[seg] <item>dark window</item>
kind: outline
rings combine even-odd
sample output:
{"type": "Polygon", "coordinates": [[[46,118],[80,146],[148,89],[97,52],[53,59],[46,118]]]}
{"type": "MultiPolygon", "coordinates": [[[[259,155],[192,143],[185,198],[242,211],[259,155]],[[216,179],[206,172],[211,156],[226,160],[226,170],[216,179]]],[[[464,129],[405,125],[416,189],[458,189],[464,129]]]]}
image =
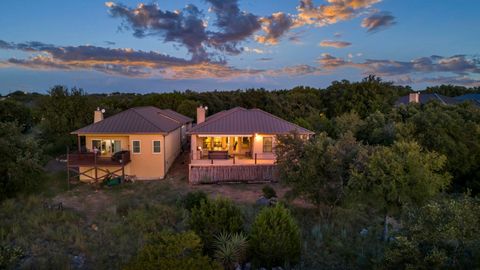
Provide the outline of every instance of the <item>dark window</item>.
{"type": "Polygon", "coordinates": [[[136,140],[138,141],[132,141],[132,152],[135,153],[140,153],[141,148],[140,147],[140,141],[136,140]]]}

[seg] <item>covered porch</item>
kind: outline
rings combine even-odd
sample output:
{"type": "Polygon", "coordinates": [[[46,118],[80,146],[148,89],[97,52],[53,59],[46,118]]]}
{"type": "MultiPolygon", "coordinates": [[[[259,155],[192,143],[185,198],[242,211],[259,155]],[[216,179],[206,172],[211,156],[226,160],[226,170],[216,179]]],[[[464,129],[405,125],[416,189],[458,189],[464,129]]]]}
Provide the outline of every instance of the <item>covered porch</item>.
{"type": "Polygon", "coordinates": [[[254,134],[243,135],[225,134],[216,134],[214,135],[192,135],[191,150],[190,156],[191,164],[211,164],[224,165],[273,164],[275,157],[273,150],[273,136],[254,134]]]}

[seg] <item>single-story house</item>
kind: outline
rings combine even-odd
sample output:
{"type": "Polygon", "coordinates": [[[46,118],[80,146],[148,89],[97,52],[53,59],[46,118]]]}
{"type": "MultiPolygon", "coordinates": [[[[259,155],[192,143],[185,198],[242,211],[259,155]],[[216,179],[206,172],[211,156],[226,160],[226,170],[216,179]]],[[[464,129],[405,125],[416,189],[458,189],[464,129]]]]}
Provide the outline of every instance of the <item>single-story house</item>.
{"type": "Polygon", "coordinates": [[[94,113],[94,123],[72,132],[78,139],[78,151],[74,153],[68,153],[67,164],[69,171],[75,171],[82,181],[97,181],[112,173],[117,176],[131,176],[141,180],[163,179],[176,158],[182,150],[188,139],[186,134],[192,124],[192,119],[171,110],[164,110],[150,106],[145,107],[135,107],[103,119],[103,110],[97,109],[94,113]]]}
{"type": "Polygon", "coordinates": [[[205,107],[199,106],[197,110],[197,124],[188,133],[191,137],[191,146],[189,170],[189,183],[201,183],[233,181],[269,181],[274,180],[275,162],[276,158],[274,150],[278,135],[284,135],[295,132],[306,139],[315,134],[313,132],[259,109],[247,109],[239,107],[217,113],[207,118],[205,107]]]}

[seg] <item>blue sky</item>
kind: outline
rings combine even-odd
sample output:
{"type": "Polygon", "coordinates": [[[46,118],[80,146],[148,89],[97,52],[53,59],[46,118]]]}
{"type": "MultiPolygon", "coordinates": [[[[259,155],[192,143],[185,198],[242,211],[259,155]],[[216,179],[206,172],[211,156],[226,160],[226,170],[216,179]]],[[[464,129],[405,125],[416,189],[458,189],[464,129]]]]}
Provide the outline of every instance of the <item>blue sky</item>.
{"type": "Polygon", "coordinates": [[[112,2],[98,1],[42,1],[0,1],[0,94],[20,90],[44,92],[56,84],[81,87],[90,92],[155,92],[190,89],[199,91],[216,89],[227,90],[261,87],[269,89],[282,89],[300,85],[326,87],[334,80],[358,80],[369,74],[375,74],[387,80],[421,89],[426,86],[448,83],[469,86],[480,86],[480,37],[478,33],[480,1],[470,0],[294,0],[245,0],[159,1],[153,2],[131,1],[112,2]]]}

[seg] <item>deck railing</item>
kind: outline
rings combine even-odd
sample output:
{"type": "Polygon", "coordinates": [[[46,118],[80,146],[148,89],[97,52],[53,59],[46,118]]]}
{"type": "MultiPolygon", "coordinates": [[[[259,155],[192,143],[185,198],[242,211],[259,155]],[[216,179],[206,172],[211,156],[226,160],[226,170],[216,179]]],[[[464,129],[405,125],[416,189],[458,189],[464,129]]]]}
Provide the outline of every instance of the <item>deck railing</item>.
{"type": "Polygon", "coordinates": [[[119,166],[127,164],[131,161],[130,155],[130,151],[121,151],[116,153],[110,157],[102,156],[98,153],[90,152],[79,152],[69,153],[67,156],[69,166],[119,166]]]}
{"type": "Polygon", "coordinates": [[[205,156],[202,156],[202,153],[197,151],[198,152],[191,152],[190,155],[191,164],[196,164],[225,165],[229,164],[234,165],[257,164],[273,164],[275,161],[275,155],[272,153],[256,153],[248,155],[245,154],[241,155],[237,154],[219,155],[215,155],[209,154],[205,156]]]}

